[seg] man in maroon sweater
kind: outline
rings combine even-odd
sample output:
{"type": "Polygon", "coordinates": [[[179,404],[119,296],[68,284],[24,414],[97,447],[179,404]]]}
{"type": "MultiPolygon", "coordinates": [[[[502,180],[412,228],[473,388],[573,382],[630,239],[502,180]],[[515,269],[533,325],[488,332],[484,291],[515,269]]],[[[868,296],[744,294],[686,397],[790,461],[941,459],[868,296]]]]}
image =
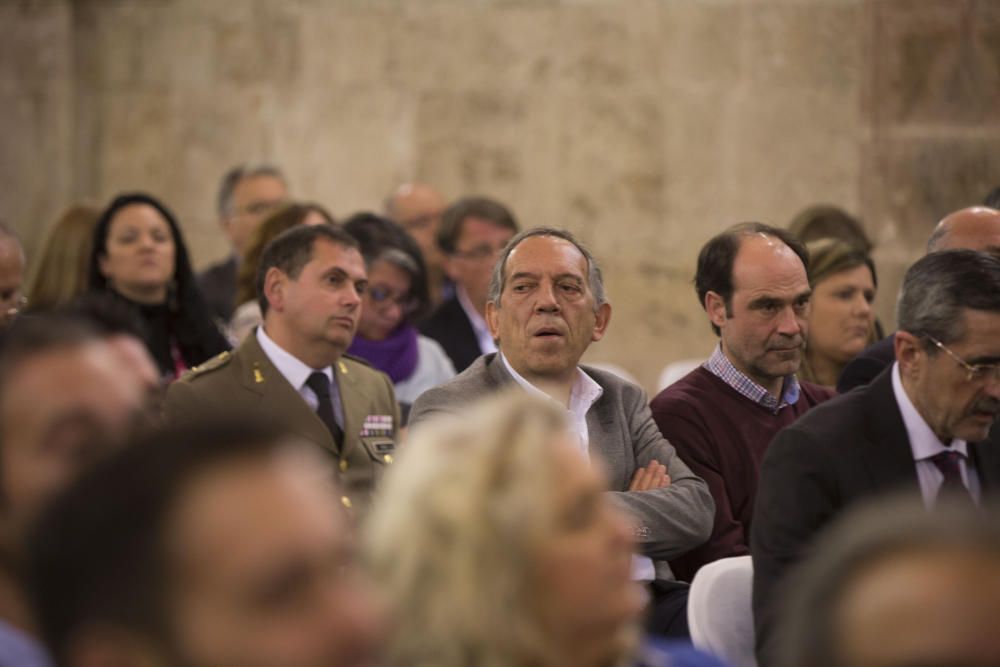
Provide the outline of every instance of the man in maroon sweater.
{"type": "Polygon", "coordinates": [[[661,431],[693,471],[707,482],[716,504],[713,532],[707,543],[669,562],[677,579],[690,580],[701,566],[720,558],[749,554],[750,526],[761,461],[772,436],[814,406],[834,395],[831,390],[796,379],[806,334],[806,322],[811,294],[805,267],[809,258],[805,247],[786,231],[759,223],[743,223],[730,228],[710,240],[700,251],[695,279],[697,294],[721,343],[705,363],[655,397],[651,404],[653,417],[661,431]]]}

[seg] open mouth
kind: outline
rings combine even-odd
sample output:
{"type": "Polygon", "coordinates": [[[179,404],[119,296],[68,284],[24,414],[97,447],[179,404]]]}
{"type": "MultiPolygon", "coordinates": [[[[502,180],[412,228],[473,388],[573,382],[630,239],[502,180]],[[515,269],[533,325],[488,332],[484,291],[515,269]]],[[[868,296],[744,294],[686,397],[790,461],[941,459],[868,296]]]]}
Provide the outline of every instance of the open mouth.
{"type": "Polygon", "coordinates": [[[533,334],[535,338],[548,339],[553,339],[562,338],[563,336],[561,332],[554,328],[542,328],[537,331],[533,334]]]}

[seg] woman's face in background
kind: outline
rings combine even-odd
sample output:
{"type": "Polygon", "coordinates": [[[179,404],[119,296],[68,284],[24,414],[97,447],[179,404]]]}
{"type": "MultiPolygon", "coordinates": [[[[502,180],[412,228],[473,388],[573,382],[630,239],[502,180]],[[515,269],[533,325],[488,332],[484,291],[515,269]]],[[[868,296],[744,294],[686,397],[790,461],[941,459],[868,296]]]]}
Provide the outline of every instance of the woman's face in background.
{"type": "Polygon", "coordinates": [[[368,269],[369,286],[363,297],[363,306],[357,334],[370,341],[384,340],[396,330],[409,314],[413,299],[411,293],[412,282],[408,273],[393,263],[383,260],[376,260],[368,269]]]}
{"type": "Polygon", "coordinates": [[[871,271],[865,264],[830,275],[814,287],[809,323],[808,354],[824,356],[840,364],[845,363],[855,356],[869,344],[874,326],[874,312],[872,306],[876,292],[871,271]]]}
{"type": "Polygon", "coordinates": [[[123,296],[142,303],[161,303],[166,300],[167,290],[175,271],[175,245],[169,224],[155,208],[147,204],[137,203],[125,206],[116,212],[108,228],[104,254],[100,258],[100,270],[112,287],[123,296]]]}

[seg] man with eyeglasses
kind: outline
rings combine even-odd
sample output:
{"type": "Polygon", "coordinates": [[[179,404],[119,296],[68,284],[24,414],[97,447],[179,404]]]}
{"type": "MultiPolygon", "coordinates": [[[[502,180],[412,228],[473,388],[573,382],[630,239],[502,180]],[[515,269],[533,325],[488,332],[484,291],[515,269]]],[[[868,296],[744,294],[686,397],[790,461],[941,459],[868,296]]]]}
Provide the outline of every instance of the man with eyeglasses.
{"type": "Polygon", "coordinates": [[[945,499],[974,508],[988,495],[1000,495],[1000,429],[994,426],[1000,410],[1000,259],[973,250],[949,250],[929,254],[913,265],[904,278],[897,313],[899,327],[894,340],[896,361],[869,385],[819,405],[776,436],[763,460],[751,539],[754,568],[754,607],[759,665],[774,664],[776,645],[782,640],[773,618],[787,570],[811,550],[813,537],[830,521],[861,499],[898,491],[914,493],[929,509],[945,499]]]}
{"type": "Polygon", "coordinates": [[[255,280],[264,323],[248,336],[236,351],[222,354],[192,370],[169,387],[164,405],[167,422],[182,422],[205,415],[232,413],[264,416],[282,424],[324,450],[334,460],[344,494],[341,502],[349,509],[364,511],[384,470],[393,460],[400,415],[390,378],[359,359],[343,354],[353,339],[361,312],[362,296],[369,282],[357,240],[341,228],[327,225],[297,226],[279,235],[264,248],[255,280]]]}
{"type": "Polygon", "coordinates": [[[242,164],[231,168],[223,177],[217,197],[217,206],[219,223],[229,240],[232,251],[226,259],[210,266],[198,276],[199,285],[214,315],[224,322],[229,322],[235,308],[236,284],[240,260],[245,248],[257,227],[270,213],[288,200],[288,189],[284,175],[277,167],[267,164],[242,164]]]}
{"type": "Polygon", "coordinates": [[[518,231],[518,225],[512,213],[501,203],[485,197],[468,197],[459,200],[445,209],[437,237],[437,242],[445,256],[444,264],[446,272],[455,285],[455,296],[443,303],[421,326],[421,333],[441,343],[458,373],[472,364],[482,354],[496,352],[497,348],[486,322],[485,315],[490,279],[494,264],[501,250],[518,231]]]}

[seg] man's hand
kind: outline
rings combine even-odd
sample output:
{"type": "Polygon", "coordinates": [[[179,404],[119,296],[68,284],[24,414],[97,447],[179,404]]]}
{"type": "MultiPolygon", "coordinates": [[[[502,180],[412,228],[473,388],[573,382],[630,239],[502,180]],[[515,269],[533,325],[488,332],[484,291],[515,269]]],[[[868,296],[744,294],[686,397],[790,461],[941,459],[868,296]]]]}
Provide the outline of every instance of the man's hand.
{"type": "Polygon", "coordinates": [[[636,471],[629,486],[628,491],[642,491],[659,489],[669,486],[671,482],[666,467],[653,459],[645,468],[641,468],[636,471]]]}

